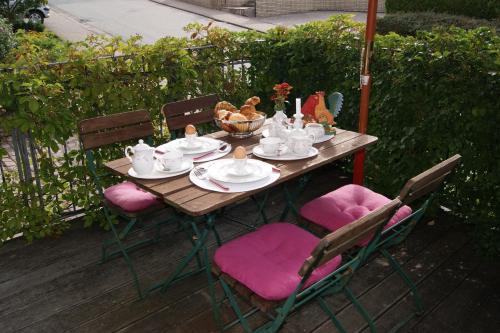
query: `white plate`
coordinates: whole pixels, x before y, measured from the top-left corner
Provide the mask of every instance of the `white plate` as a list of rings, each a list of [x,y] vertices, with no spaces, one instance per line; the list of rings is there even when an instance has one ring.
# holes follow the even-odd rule
[[[252,151],[253,154],[258,157],[265,159],[276,160],[285,161],[298,160],[310,158],[316,156],[319,152],[317,148],[313,147],[311,147],[307,155],[297,155],[289,152],[278,156],[272,156],[264,154],[263,149],[259,146],[255,146]]]
[[[208,169],[208,176],[213,179],[221,182],[237,184],[253,182],[261,180],[269,176],[272,172],[272,166],[269,164],[258,160],[248,159],[247,162],[247,166],[250,172],[246,175],[235,175],[231,169],[233,168],[233,159],[224,159],[213,162]]]
[[[336,135],[325,135],[320,138],[316,139],[314,142],[314,144],[316,144],[320,143],[325,142],[333,138]],[[263,138],[264,137],[268,137],[269,135],[269,129],[264,129],[262,133]]]
[[[215,185],[207,179],[200,179],[194,175],[194,171],[190,171],[189,178],[192,183],[199,187],[210,191],[224,193],[236,193],[252,191],[265,187],[270,185],[279,179],[281,174],[278,172],[274,172],[269,176],[259,181],[247,183],[235,184],[224,183],[222,184],[230,189],[228,190],[223,190]],[[206,168],[209,168],[209,166],[212,162],[207,163],[199,165]]]
[[[161,170],[159,165],[155,163],[155,166],[150,174],[146,175],[138,175],[132,167],[128,171],[128,175],[135,178],[144,179],[161,179],[173,177],[181,175],[187,173],[192,170],[193,166],[193,162],[190,160],[184,160],[183,164],[180,170],[174,172],[170,172]]]
[[[206,137],[199,137],[195,139],[201,144],[198,147],[187,148],[186,144],[186,140],[183,138],[174,140],[167,143],[156,148],[161,151],[166,151],[170,149],[176,149],[182,151],[185,155],[200,154],[215,150],[219,148],[222,141]]]

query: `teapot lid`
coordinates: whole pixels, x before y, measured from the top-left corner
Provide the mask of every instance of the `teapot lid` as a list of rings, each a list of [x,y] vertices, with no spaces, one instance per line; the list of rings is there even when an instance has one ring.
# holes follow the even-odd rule
[[[144,140],[140,139],[138,144],[133,147],[135,152],[139,151],[143,151],[153,149],[150,146],[144,143]]]

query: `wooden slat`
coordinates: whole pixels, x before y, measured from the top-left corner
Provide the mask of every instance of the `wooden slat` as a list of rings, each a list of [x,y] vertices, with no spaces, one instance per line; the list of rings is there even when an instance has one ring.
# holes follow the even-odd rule
[[[132,126],[113,129],[108,130],[108,131],[92,133],[82,134],[80,137],[83,146],[85,150],[97,148],[107,145],[119,142],[135,139],[144,138],[149,136],[153,134],[153,127],[150,122],[146,122],[141,124],[137,124]]]
[[[448,174],[459,164],[461,157],[459,154],[457,154],[436,165],[422,173],[414,177],[407,182],[399,194],[399,198],[405,203],[407,198],[410,194],[412,196],[411,200],[415,200],[419,197],[414,194],[418,192],[420,196],[427,194],[430,190],[434,189],[444,180],[444,176]],[[429,185],[429,183],[433,183],[435,185]],[[430,189],[426,192],[425,188]],[[413,195],[410,193],[414,193]]]
[[[162,107],[162,111],[166,119],[178,115],[182,115],[189,112],[199,109],[209,108],[213,110],[215,105],[218,101],[217,95],[214,94],[186,100],[168,103]]]
[[[138,111],[126,112],[122,113],[98,117],[82,120],[78,125],[79,133],[80,135],[112,128],[130,126],[135,124],[139,124],[146,123],[150,122],[150,117],[149,113],[145,110],[140,110]]]
[[[170,131],[184,128],[189,124],[196,125],[209,123],[213,121],[213,114],[211,110],[202,111],[197,113],[185,115],[181,115],[167,118],[167,125]]]
[[[355,246],[358,242],[371,234],[389,219],[402,204],[399,199],[394,199],[389,203],[365,216],[327,235],[323,238],[312,252],[310,257],[304,263],[299,272],[300,275],[303,276],[332,259],[336,256]]]

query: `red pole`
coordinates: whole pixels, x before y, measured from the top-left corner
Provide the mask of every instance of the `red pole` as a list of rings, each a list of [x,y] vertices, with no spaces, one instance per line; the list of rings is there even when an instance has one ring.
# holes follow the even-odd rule
[[[371,86],[370,63],[373,51],[373,44],[375,35],[376,27],[377,12],[378,0],[369,0],[365,36],[365,46],[363,49],[360,80],[361,88],[361,94],[359,120],[359,132],[365,134],[367,131],[368,119],[369,103]],[[366,151],[364,149],[355,154],[354,169],[354,174],[353,183],[356,184],[362,185],[364,177],[363,173],[364,163]]]

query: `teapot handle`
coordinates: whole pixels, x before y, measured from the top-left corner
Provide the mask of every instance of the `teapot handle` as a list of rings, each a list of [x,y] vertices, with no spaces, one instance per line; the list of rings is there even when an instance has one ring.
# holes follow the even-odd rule
[[[129,162],[133,162],[133,161],[129,154],[129,149],[133,154],[134,152],[134,151],[133,147],[129,146],[128,145],[125,149],[125,156],[131,161]]]

